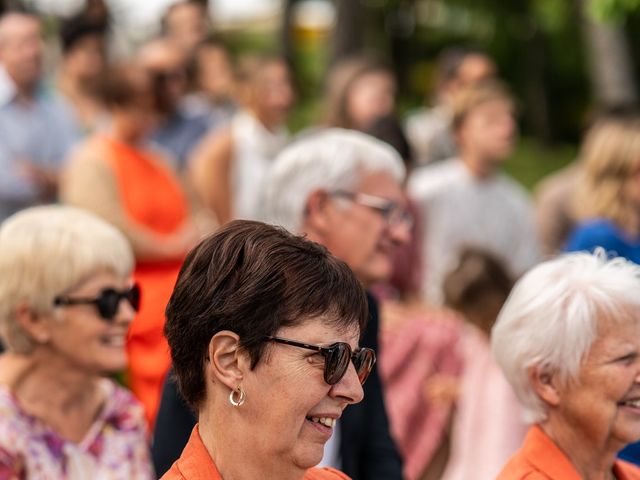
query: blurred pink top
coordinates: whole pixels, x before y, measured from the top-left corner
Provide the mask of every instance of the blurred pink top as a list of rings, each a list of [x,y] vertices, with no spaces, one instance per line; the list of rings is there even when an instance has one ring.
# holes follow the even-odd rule
[[[452,430],[452,439],[449,460],[442,480],[494,480],[506,462],[521,446],[529,426],[523,422],[523,411],[513,391],[492,356],[488,338],[485,333],[467,323],[462,336],[460,347],[465,363],[460,386],[460,394],[456,407]]]
[[[459,338],[461,322],[450,313],[407,308],[393,302],[386,302],[383,306],[382,316],[383,320],[381,332],[379,370],[384,387],[385,400],[392,434],[404,460],[403,472],[406,480],[415,480],[423,473],[441,443],[452,413],[452,402],[431,402],[428,395],[429,383],[434,378],[446,377],[454,380],[461,374],[462,360],[456,348]]]

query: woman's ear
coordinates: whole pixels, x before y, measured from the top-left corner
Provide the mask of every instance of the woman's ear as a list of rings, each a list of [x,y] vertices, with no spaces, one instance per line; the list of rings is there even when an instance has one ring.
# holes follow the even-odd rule
[[[309,194],[305,206],[303,232],[310,233],[321,236],[329,229],[329,220],[327,214],[328,213],[327,208],[329,197],[328,193],[324,190],[320,189],[316,189]]]
[[[531,367],[527,371],[528,377],[534,390],[541,399],[550,406],[553,407],[557,406],[560,402],[560,392],[558,388],[556,375],[546,366],[536,365]]]
[[[211,339],[208,347],[209,361],[209,374],[214,382],[219,382],[225,385],[231,390],[235,390],[242,381],[247,370],[250,366],[250,362],[246,353],[241,347],[239,337],[236,333],[226,330],[216,333]]]
[[[48,343],[51,337],[51,331],[50,318],[46,316],[37,314],[34,310],[25,303],[21,303],[16,309],[15,314],[17,322],[33,341],[38,344],[44,344]]]

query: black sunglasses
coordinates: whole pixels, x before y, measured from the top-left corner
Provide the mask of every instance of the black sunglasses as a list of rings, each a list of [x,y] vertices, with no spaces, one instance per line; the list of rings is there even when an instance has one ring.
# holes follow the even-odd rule
[[[350,360],[354,364],[360,383],[364,384],[372,369],[376,360],[375,352],[369,348],[362,348],[352,351],[350,345],[344,342],[337,342],[327,347],[299,342],[292,340],[278,337],[268,336],[266,340],[315,351],[323,355],[325,359],[324,370],[324,379],[327,384],[334,385],[342,379],[348,368]]]
[[[95,305],[101,318],[109,321],[113,321],[117,313],[121,299],[127,300],[135,312],[139,311],[140,301],[140,290],[139,285],[135,284],[127,289],[119,291],[112,288],[103,289],[95,298],[73,298],[62,296],[54,297],[54,306],[63,306],[72,305],[91,304]]]

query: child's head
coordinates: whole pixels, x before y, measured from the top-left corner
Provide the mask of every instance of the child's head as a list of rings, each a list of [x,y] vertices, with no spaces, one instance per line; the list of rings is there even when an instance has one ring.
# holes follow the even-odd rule
[[[467,320],[489,335],[496,318],[512,287],[513,281],[501,261],[491,254],[483,250],[474,248],[467,248],[461,252],[458,266],[448,274],[443,283],[443,288],[446,305],[464,315]]]

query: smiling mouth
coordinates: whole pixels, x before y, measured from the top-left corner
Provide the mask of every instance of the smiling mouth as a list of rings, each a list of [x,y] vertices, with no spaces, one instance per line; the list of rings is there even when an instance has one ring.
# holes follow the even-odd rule
[[[640,399],[629,399],[631,400],[627,400],[619,402],[618,403],[619,406],[628,406],[640,409]]]
[[[106,336],[101,338],[100,340],[102,344],[111,347],[124,347],[126,342],[126,335],[112,335],[110,336]]]
[[[333,428],[335,425],[337,420],[333,418],[325,417],[315,417],[307,416],[306,419],[311,422],[314,423],[318,423],[323,425],[329,428]]]

